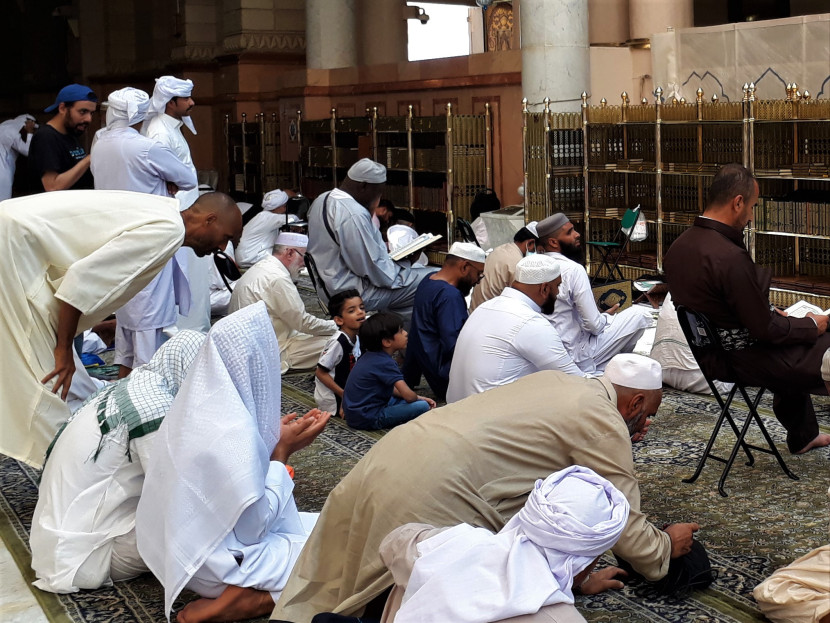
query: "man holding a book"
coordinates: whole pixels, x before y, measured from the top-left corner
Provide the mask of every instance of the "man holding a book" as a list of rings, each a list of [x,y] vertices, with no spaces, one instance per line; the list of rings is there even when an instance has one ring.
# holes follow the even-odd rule
[[[724,345],[725,357],[710,355],[699,362],[705,373],[719,380],[766,387],[774,393],[773,411],[787,431],[787,444],[790,451],[797,454],[830,444],[830,435],[820,433],[810,395],[827,393],[821,374],[822,358],[830,346],[827,314],[807,312],[805,318],[795,318],[770,306],[769,295],[772,275],[769,269],[755,264],[743,243],[743,229],[751,220],[759,194],[758,184],[747,168],[737,164],[723,166],[714,177],[709,192],[708,204],[702,216],[672,244],[665,258],[664,266],[672,297],[676,303],[706,315],[718,331]],[[727,360],[739,378],[729,378]]]

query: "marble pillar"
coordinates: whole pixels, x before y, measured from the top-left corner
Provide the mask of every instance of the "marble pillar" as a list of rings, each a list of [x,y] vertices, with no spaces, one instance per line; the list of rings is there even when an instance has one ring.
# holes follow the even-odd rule
[[[542,109],[542,102],[545,97],[551,98],[551,109],[556,112],[575,112],[580,110],[581,101],[580,93],[590,87],[590,68],[588,34],[588,0],[522,0],[521,40],[522,44],[522,91],[531,104],[531,109],[537,111]]]
[[[355,0],[307,0],[305,8],[306,12],[306,64],[309,69],[327,69],[357,66],[358,62],[356,29],[357,21]]]
[[[625,43],[629,38],[629,0],[588,0],[589,41],[591,45],[609,45]]]
[[[694,0],[630,0],[629,16],[630,30],[630,40],[650,39],[652,34],[666,32],[667,27],[673,27],[675,30],[694,26]]]
[[[372,65],[386,63],[406,62],[408,58],[408,30],[407,21],[404,16],[405,0],[358,0],[356,4],[358,9],[358,35],[360,48],[358,57],[359,65]]]

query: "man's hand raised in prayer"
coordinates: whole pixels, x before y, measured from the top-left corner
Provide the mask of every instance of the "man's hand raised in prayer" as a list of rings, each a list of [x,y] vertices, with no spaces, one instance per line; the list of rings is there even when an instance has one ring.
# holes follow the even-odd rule
[[[700,528],[699,524],[695,523],[676,523],[665,526],[664,531],[670,536],[671,542],[671,559],[678,558],[689,553],[691,549],[693,541],[693,536]]]
[[[313,409],[300,418],[295,412],[282,416],[280,428],[280,439],[271,456],[271,461],[278,461],[285,464],[293,453],[310,445],[323,429],[331,416],[331,414],[317,409]]]

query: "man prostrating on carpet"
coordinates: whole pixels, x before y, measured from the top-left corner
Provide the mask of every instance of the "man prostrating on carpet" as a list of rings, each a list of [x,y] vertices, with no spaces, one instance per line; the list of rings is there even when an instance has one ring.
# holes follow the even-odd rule
[[[231,621],[264,615],[271,611],[318,515],[298,512],[293,497],[293,483],[284,464],[290,454],[310,444],[323,429],[331,414],[315,409],[297,420],[293,413],[280,419],[280,372],[279,347],[264,304],[259,302],[218,321],[210,332],[157,435],[136,516],[136,534],[139,553],[165,589],[165,613],[169,615],[174,601],[185,587],[204,597],[186,606],[178,615],[178,622]]]

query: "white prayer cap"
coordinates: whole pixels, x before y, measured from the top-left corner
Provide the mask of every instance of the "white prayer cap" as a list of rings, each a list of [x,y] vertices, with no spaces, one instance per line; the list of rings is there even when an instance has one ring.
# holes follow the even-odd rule
[[[150,116],[159,115],[164,113],[168,102],[174,97],[190,97],[193,89],[193,83],[191,80],[180,79],[173,76],[163,76],[155,80],[155,85],[148,114]],[[184,116],[182,121],[191,131],[195,136],[196,132],[192,120],[189,116]]]
[[[354,181],[376,184],[381,184],[386,183],[386,167],[368,158],[363,158],[354,164],[347,172],[347,176]]]
[[[262,207],[265,210],[273,210],[286,204],[289,198],[286,192],[279,189],[271,190],[263,196]]]
[[[605,373],[606,378],[614,384],[632,389],[649,390],[662,389],[662,369],[660,363],[649,357],[631,353],[623,353],[613,357],[606,366]]]
[[[538,238],[539,236],[537,229],[538,222],[536,221],[531,221],[524,226],[524,228],[528,230],[534,237]]]
[[[548,283],[558,278],[561,272],[559,264],[554,258],[540,254],[534,254],[522,258],[518,263],[516,267],[514,280],[519,283],[530,285]]]
[[[454,256],[473,262],[484,263],[486,258],[485,252],[477,245],[473,243],[461,242],[456,242],[449,248],[448,255]]]
[[[144,120],[147,115],[150,103],[148,93],[130,86],[110,93],[107,100],[108,104],[106,117],[107,123],[107,128],[132,126]]]
[[[822,379],[826,382],[830,382],[830,348],[825,353],[822,359],[821,369],[821,373]]]
[[[294,232],[281,232],[277,238],[275,244],[283,246],[299,248],[306,248],[308,245],[308,236]]]

